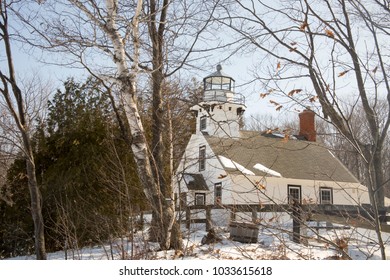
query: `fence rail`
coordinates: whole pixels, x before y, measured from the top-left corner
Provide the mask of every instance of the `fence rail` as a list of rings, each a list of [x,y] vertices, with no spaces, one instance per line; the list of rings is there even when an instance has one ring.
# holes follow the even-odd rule
[[[236,221],[236,213],[243,212],[248,212],[252,213],[252,222],[257,224],[259,212],[285,212],[291,214],[293,221],[293,230],[296,236],[299,235],[299,231],[302,221],[308,220],[327,221],[345,225],[352,225],[365,228],[374,229],[372,222],[371,224],[373,211],[370,205],[355,206],[351,205],[305,205],[293,206],[289,204],[283,204],[279,205],[271,204],[266,205],[252,204],[254,205],[242,204],[238,205],[237,204],[227,205],[194,205],[185,207],[186,218],[181,222],[185,223],[188,229],[192,223],[202,223],[206,224],[206,230],[210,230],[212,227],[211,217],[212,210],[220,209],[224,209],[230,212],[230,221]],[[390,222],[389,207],[379,209],[380,220],[382,230],[386,232],[390,232],[390,225],[386,223]],[[201,219],[191,217],[191,210],[201,210],[205,212],[205,218]]]

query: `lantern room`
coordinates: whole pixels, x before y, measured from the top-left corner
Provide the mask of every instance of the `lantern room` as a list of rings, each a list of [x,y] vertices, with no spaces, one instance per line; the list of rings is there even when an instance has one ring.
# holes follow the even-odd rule
[[[203,79],[204,86],[204,90],[203,101],[207,102],[211,101],[224,102],[228,102],[241,104],[245,103],[244,97],[240,94],[235,94],[234,92],[235,84],[235,80],[231,77],[223,72],[222,71],[222,66],[217,64],[217,71],[208,76]]]
[[[210,90],[223,90],[232,91],[234,90],[234,86],[235,80],[231,77],[222,72],[222,67],[221,65],[217,65],[217,71],[208,76],[203,79],[204,83],[204,89],[205,91]]]

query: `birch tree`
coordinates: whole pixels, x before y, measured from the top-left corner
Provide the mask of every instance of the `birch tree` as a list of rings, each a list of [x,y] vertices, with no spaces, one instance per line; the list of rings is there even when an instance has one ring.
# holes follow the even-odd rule
[[[176,74],[179,69],[190,63],[189,58],[199,41],[204,40],[201,35],[206,28],[214,10],[214,3],[203,1],[161,1],[147,0],[127,1],[111,0],[101,1],[63,0],[61,1],[45,1],[39,6],[32,2],[15,10],[31,34],[23,34],[23,40],[31,45],[56,54],[62,53],[62,60],[50,62],[81,67],[104,83],[111,91],[116,108],[125,110],[127,130],[130,134],[129,141],[138,170],[138,174],[153,213],[153,224],[156,228],[158,242],[161,249],[168,249],[170,245],[170,235],[174,220],[174,205],[170,174],[163,174],[164,166],[168,165],[169,160],[163,157],[164,148],[162,138],[164,127],[163,118],[165,109],[163,99],[163,86],[167,78]],[[138,105],[138,97],[146,92],[151,93],[153,102],[153,114],[152,141],[148,141]]]
[[[260,53],[261,62],[256,70],[258,81],[261,81],[264,89],[261,93],[261,97],[268,97],[278,110],[283,109],[283,103],[275,101],[276,96],[285,97],[302,108],[308,106],[315,107],[319,116],[332,123],[343,136],[358,152],[367,171],[365,184],[369,190],[373,212],[373,219],[384,259],[385,254],[381,236],[378,208],[384,205],[384,190],[387,176],[383,168],[384,144],[387,138],[390,122],[390,88],[388,72],[389,66],[388,58],[389,50],[386,41],[389,37],[389,1],[367,1],[341,0],[318,1],[314,0],[274,1],[250,0],[252,1],[236,1],[237,8],[227,16],[218,20],[233,30],[240,48]],[[361,124],[367,126],[368,133],[360,137],[350,121],[352,114],[356,114],[358,106],[364,110],[359,116]],[[345,100],[353,100],[352,106],[348,107]],[[385,110],[382,103],[386,103]]]
[[[28,188],[30,193],[31,203],[31,212],[34,224],[35,251],[37,259],[46,259],[46,255],[44,229],[44,223],[42,213],[42,203],[39,188],[36,177],[36,172],[33,152],[31,123],[29,123],[28,115],[26,109],[26,96],[23,92],[17,77],[13,59],[9,23],[9,9],[13,2],[2,0],[0,3],[0,37],[5,51],[6,69],[0,69],[0,79],[1,81],[0,92],[5,101],[8,110],[12,117],[21,136],[22,142],[21,148],[26,160],[26,165],[28,180]]]

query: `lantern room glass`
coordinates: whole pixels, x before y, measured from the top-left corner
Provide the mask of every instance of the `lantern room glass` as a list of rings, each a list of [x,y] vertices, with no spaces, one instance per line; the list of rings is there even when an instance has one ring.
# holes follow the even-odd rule
[[[226,75],[222,72],[221,73],[222,68],[220,64],[217,67],[217,71],[204,79],[204,89],[207,90],[220,90],[233,91],[234,87],[234,79]]]

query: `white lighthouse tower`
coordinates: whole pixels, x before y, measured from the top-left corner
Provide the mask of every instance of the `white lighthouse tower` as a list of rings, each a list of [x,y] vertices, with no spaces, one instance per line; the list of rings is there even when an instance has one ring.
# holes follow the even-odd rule
[[[234,92],[235,86],[235,81],[233,78],[222,72],[222,67],[218,64],[216,72],[208,76],[203,79],[204,87],[203,97],[201,102],[191,108],[192,111],[195,112],[196,118],[196,133],[220,137],[231,137],[235,138],[239,137],[240,121],[246,108],[245,103],[245,99],[243,95]]]

